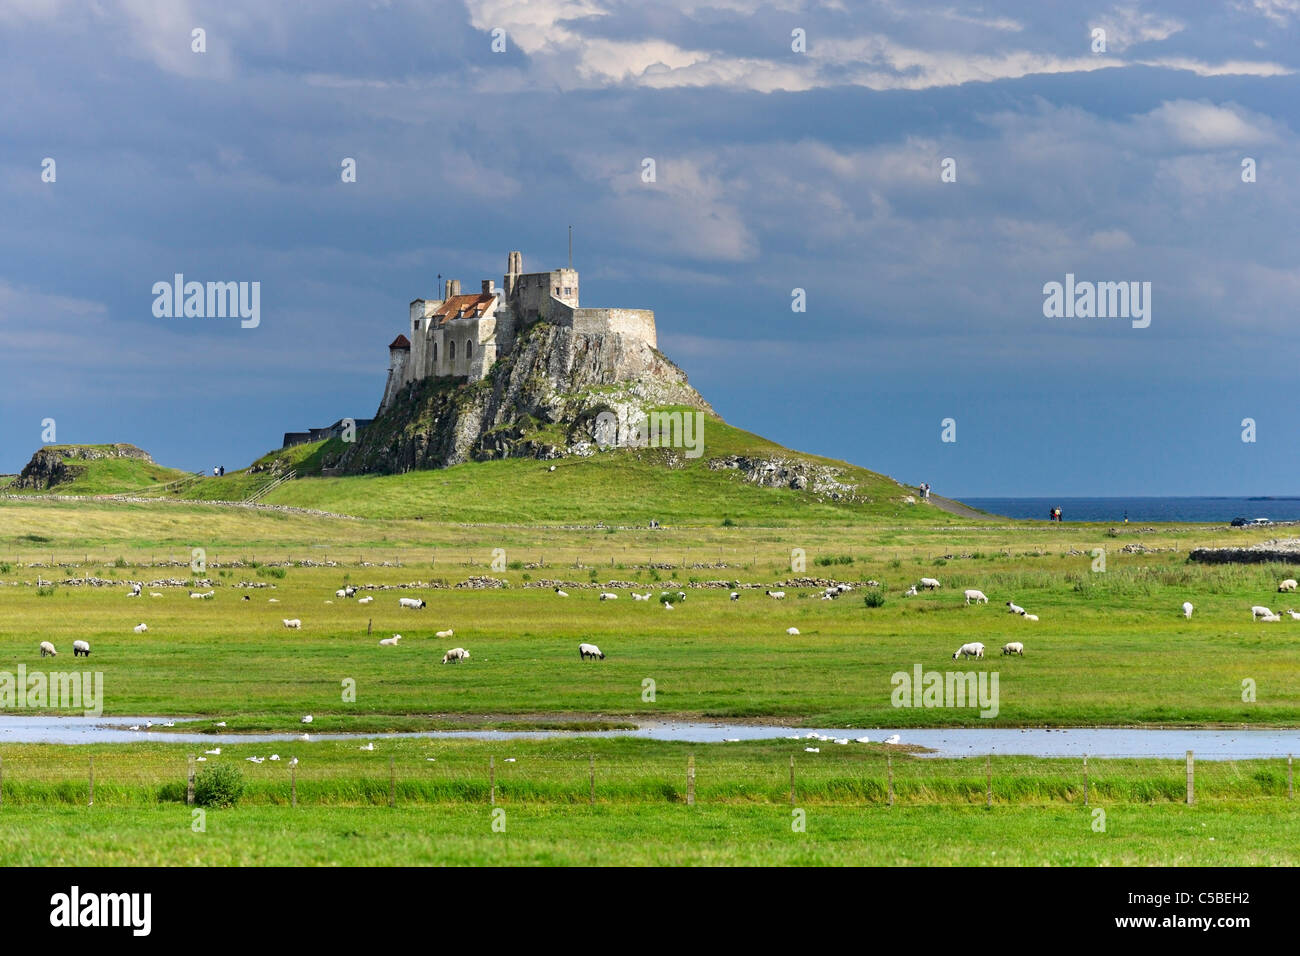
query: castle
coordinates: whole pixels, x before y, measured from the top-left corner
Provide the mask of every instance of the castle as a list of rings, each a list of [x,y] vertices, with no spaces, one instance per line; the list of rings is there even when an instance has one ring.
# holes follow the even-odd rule
[[[390,367],[379,414],[387,410],[403,387],[413,382],[434,376],[463,378],[473,383],[485,377],[495,360],[510,354],[517,336],[536,321],[543,321],[584,334],[617,336],[629,342],[657,348],[654,314],[652,310],[579,307],[579,273],[571,268],[538,273],[524,273],[521,252],[510,251],[501,290],[491,278],[482,281],[480,293],[462,294],[459,280],[447,279],[441,300],[416,299],[410,303],[409,336],[401,333],[390,345]]]

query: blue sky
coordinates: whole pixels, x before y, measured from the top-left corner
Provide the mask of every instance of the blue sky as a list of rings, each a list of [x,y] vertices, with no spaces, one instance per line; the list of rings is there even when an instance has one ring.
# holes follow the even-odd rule
[[[845,3],[576,0],[332,3],[5,0],[0,22],[0,471],[16,472],[40,444],[42,419],[55,418],[60,442],[133,441],[178,468],[239,467],[278,444],[283,431],[373,414],[382,390],[389,340],[405,329],[408,300],[435,292],[436,275],[500,279],[509,249],[522,249],[527,270],[563,266],[570,222],[585,305],[654,308],[661,345],[728,421],[799,449],[846,459],[954,495],[1300,494],[1300,422],[1295,414],[1300,186],[1300,0],[1214,3]],[[253,330],[231,320],[154,318],[152,285],[179,272],[191,279],[261,282],[261,325]],[[1082,280],[1151,282],[1152,321],[1044,318],[1043,286],[1070,273]],[[342,158],[357,159],[357,182],[341,182]],[[807,313],[791,312],[792,289],[806,289]],[[941,442],[941,420],[957,420],[957,442]],[[940,163],[956,160],[957,182],[940,182]],[[1245,417],[1257,421],[1257,442],[1240,441]],[[193,28],[206,30],[206,53],[191,52]],[[644,157],[656,159],[656,183],[640,178]],[[1106,53],[1093,53],[1092,29],[1106,30]],[[1256,161],[1257,182],[1242,182],[1244,157]],[[56,182],[41,181],[44,158],[56,160]],[[806,53],[791,50],[794,29],[805,31]]]

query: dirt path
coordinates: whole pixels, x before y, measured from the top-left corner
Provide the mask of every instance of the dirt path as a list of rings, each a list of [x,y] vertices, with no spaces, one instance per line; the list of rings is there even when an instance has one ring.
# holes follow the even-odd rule
[[[944,511],[960,517],[981,520],[1008,520],[1001,517],[982,512],[954,500],[931,494],[929,499],[932,504]]]

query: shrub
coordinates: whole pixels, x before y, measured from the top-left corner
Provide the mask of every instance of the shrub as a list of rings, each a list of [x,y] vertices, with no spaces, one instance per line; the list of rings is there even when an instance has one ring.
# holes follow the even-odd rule
[[[197,805],[205,807],[233,807],[238,803],[243,793],[244,787],[243,775],[239,768],[226,764],[220,764],[205,768],[197,774],[195,785],[195,798]]]
[[[127,561],[124,557],[120,556],[114,560],[113,566],[117,568],[125,568],[129,566]]]
[[[286,568],[276,567],[267,567],[256,570],[259,577],[268,577],[278,579],[285,579],[287,572]]]
[[[54,595],[56,591],[55,586],[50,586],[46,587],[39,587],[36,594],[40,597],[48,597]]]
[[[884,606],[886,602],[885,596],[877,590],[867,591],[864,597],[864,603],[867,608],[878,608]]]
[[[738,524],[729,517],[725,517],[720,525],[723,527],[736,527]]]

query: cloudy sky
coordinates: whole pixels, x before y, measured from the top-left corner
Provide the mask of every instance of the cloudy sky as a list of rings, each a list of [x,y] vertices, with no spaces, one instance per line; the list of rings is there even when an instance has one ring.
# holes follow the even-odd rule
[[[1300,0],[1086,4],[1034,0],[1000,3],[572,0],[280,4],[262,0],[0,0],[0,472],[20,470],[53,417],[59,442],[133,441],[178,468],[238,467],[278,444],[283,431],[373,414],[382,390],[389,341],[406,327],[407,302],[435,292],[436,275],[500,279],[511,248],[535,271],[563,266],[570,223],[585,305],[654,308],[662,347],[730,422],[788,444],[966,495],[1299,494],[1300,442],[1297,410],[1300,170]],[[178,273],[190,279],[261,282],[261,323],[154,317],[152,286]],[[1152,320],[1044,317],[1044,283],[1076,280],[1150,282]],[[942,419],[955,419],[957,442],[941,442]],[[342,182],[341,162],[356,159],[357,182]],[[1257,442],[1242,442],[1243,418],[1256,420]],[[792,290],[806,290],[807,312],[792,312]],[[193,52],[193,29],[206,30],[206,52]],[[642,181],[644,159],[655,160],[655,183]],[[1256,182],[1243,182],[1243,160],[1254,160]],[[956,182],[941,181],[945,158],[954,162]]]

